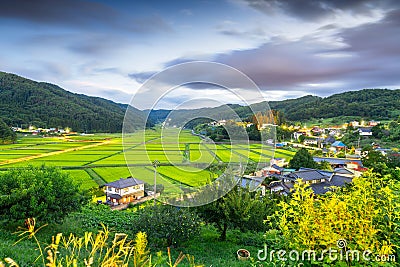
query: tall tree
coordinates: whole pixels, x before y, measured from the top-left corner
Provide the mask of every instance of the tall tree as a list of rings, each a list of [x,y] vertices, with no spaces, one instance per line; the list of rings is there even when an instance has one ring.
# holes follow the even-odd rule
[[[4,144],[13,143],[16,141],[17,137],[16,133],[2,120],[0,118],[0,144]]]
[[[317,163],[313,160],[313,158],[306,148],[302,148],[298,151],[297,151],[293,158],[290,160],[289,165],[290,168],[298,169],[302,167],[305,168],[316,168],[318,167]]]

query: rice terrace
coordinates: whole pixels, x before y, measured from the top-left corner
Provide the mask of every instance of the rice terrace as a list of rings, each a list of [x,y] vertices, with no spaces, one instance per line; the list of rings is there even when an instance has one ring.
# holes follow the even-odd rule
[[[44,137],[19,135],[16,143],[2,146],[0,152],[0,171],[6,171],[12,168],[20,168],[28,165],[37,166],[43,165],[60,167],[65,172],[69,173],[72,178],[81,184],[82,189],[90,189],[118,179],[132,176],[142,180],[149,184],[153,184],[154,174],[151,162],[157,159],[160,163],[158,170],[158,183],[163,184],[165,190],[174,190],[176,184],[183,184],[187,186],[198,186],[206,184],[209,180],[214,178],[218,175],[203,167],[213,164],[244,161],[248,159],[253,163],[266,161],[274,156],[289,159],[295,153],[285,150],[276,149],[275,153],[262,147],[261,143],[252,143],[248,145],[244,145],[225,143],[206,143],[198,136],[194,135],[188,130],[182,130],[175,128],[165,129],[145,130],[145,142],[141,142],[142,132],[137,132],[137,142],[132,142],[129,148],[125,148],[125,154],[134,159],[134,164],[129,165],[133,173],[131,174],[127,165],[125,158],[121,134],[68,135],[61,137]],[[185,151],[189,148],[189,159],[185,159]],[[179,140],[174,139],[178,133]]]

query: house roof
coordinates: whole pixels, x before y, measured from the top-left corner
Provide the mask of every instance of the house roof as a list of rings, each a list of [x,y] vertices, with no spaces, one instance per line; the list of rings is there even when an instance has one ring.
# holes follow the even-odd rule
[[[332,186],[338,187],[342,187],[346,185],[347,184],[352,182],[352,178],[342,176],[338,175],[333,175],[330,181],[323,182],[321,183],[311,184],[310,187],[316,195],[317,194],[324,194],[327,192],[332,190]]]
[[[340,165],[344,165],[351,162],[355,162],[356,163],[360,166],[362,166],[362,164],[361,160],[351,159],[336,158],[322,157],[313,157],[313,160],[317,162],[327,161],[328,162],[331,164]]]
[[[252,191],[262,184],[262,183],[264,180],[264,178],[262,177],[242,177],[240,184],[242,188],[249,188],[251,192]]]
[[[330,143],[331,144],[335,142],[336,141],[334,137],[333,136],[329,136],[323,141],[326,143]]]
[[[353,172],[345,168],[335,168],[335,173],[344,174],[354,174]]]
[[[123,178],[118,179],[120,180],[115,181],[105,184],[105,186],[108,186],[121,189],[124,188],[133,186],[137,185],[144,184],[144,181],[134,178],[130,177],[125,179]]]
[[[341,187],[348,183],[350,183],[352,182],[352,178],[342,176],[338,175],[333,175],[330,181],[330,184],[333,186]]]
[[[346,146],[343,142],[339,141],[336,141],[332,143],[331,146],[336,147],[346,147]]]
[[[367,133],[372,132],[372,129],[370,127],[361,127],[357,129],[361,132],[369,132]]]
[[[311,184],[310,187],[316,195],[317,194],[324,194],[329,191],[330,191],[330,187],[331,185],[327,182],[323,182],[321,183]]]
[[[284,168],[279,166],[275,164],[271,165],[271,167],[281,172],[285,169]]]
[[[286,175],[286,177],[294,179],[302,179],[303,181],[318,180],[322,179],[326,179],[330,178],[319,171],[320,170],[310,169],[300,168],[300,170]]]
[[[312,183],[307,186],[312,189],[315,194],[324,194],[332,189],[333,186],[340,187],[344,186],[348,183],[352,183],[352,178],[346,177],[336,173],[336,172],[325,171],[307,168],[301,168],[299,171],[286,175],[280,177],[281,179],[285,178],[289,178],[292,180],[302,179],[304,181],[316,180],[325,179],[325,182]],[[290,189],[293,188],[294,184],[293,182],[288,182],[284,183],[282,179],[280,182],[274,181],[270,183],[269,188],[273,187],[282,186],[285,191],[285,188],[287,192],[290,192]]]

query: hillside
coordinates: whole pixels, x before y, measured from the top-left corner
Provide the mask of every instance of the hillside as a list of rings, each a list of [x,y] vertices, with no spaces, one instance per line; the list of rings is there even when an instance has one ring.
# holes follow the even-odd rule
[[[285,119],[291,121],[305,121],[316,118],[332,118],[342,116],[347,116],[358,117],[368,119],[396,119],[400,114],[400,90],[378,89],[365,89],[363,90],[346,92],[337,94],[324,98],[310,95],[294,99],[290,99],[281,101],[272,101],[268,103],[271,109],[278,110],[283,112]],[[181,125],[189,117],[212,117],[216,119],[232,119],[232,108],[241,118],[245,119],[253,114],[248,106],[232,105],[226,105],[213,108],[204,108],[192,110],[177,110],[170,114],[171,119],[170,124],[175,125]],[[162,112],[154,111],[150,112],[150,118],[155,118],[159,121],[168,114],[164,109]],[[251,104],[252,109],[256,112],[261,111],[264,105],[261,103]]]
[[[277,109],[284,112],[286,119],[296,121],[308,120],[314,118],[331,118],[341,116],[358,116],[363,118],[378,119],[392,119],[397,118],[400,114],[400,90],[378,89],[363,89],[365,90],[354,91],[350,91],[333,95],[325,98],[311,96],[295,99],[295,101],[288,100],[269,103],[272,109]]]
[[[4,120],[8,125],[26,127],[29,125],[33,125],[37,127],[69,127],[75,131],[98,132],[121,132],[123,119],[127,105],[118,104],[108,100],[98,97],[92,97],[80,94],[71,93],[55,85],[42,82],[37,82],[12,74],[0,72],[0,118]],[[141,111],[132,108],[135,112],[135,121],[139,124],[143,125],[144,117]]]

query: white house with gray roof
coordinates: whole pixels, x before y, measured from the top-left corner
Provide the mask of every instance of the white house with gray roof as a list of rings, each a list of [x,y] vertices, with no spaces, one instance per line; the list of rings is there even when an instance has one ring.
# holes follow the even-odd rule
[[[144,181],[131,177],[125,179],[121,178],[118,180],[105,184],[106,201],[114,205],[122,204],[126,204],[134,201],[144,196]]]

